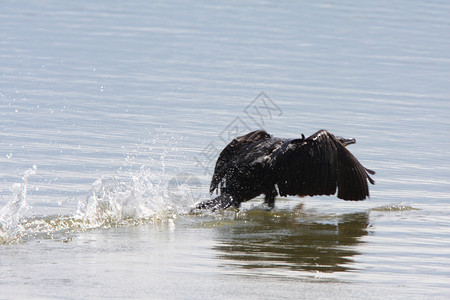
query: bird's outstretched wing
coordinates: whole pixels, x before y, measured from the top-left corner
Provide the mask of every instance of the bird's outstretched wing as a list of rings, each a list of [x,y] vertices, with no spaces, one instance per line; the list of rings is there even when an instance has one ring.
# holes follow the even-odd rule
[[[231,163],[238,153],[239,153],[253,143],[259,141],[270,138],[271,137],[266,131],[262,130],[256,130],[258,131],[253,131],[243,136],[238,137],[232,140],[222,151],[217,159],[215,167],[214,172],[210,186],[210,193],[213,193],[217,189],[219,184],[222,180]]]
[[[274,154],[272,163],[276,173],[279,192],[281,196],[292,195],[307,196],[322,195],[331,195],[336,193],[336,187],[338,191],[337,197],[346,200],[362,200],[369,196],[368,181],[374,185],[374,181],[369,177],[368,173],[373,174],[374,172],[363,167],[359,162],[334,135],[324,129],[307,138],[297,139],[286,141]]]

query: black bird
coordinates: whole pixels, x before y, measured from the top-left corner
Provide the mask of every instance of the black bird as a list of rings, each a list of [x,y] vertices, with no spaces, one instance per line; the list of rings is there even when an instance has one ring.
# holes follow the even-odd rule
[[[376,173],[362,166],[356,158],[347,150],[345,146],[355,143],[355,139],[348,139],[337,137],[325,130],[320,130],[307,138],[302,134],[302,138],[294,139],[286,139],[273,137],[263,130],[258,130],[233,139],[221,152],[216,163],[210,187],[211,194],[215,191],[220,194],[216,198],[197,204],[196,209],[223,209],[233,206],[239,208],[241,203],[249,200],[261,194],[265,194],[265,203],[272,209],[277,195],[283,196],[296,195],[301,197],[319,195],[333,195],[337,192],[337,198],[354,201],[363,200],[369,196],[368,182],[374,185],[374,180],[368,175]]]

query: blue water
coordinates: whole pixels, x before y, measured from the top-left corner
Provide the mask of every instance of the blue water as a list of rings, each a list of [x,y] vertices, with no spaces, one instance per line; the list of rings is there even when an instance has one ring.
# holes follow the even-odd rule
[[[257,298],[428,298],[447,298],[450,294],[450,164],[448,131],[450,127],[450,5],[444,2],[401,1],[276,3],[255,1],[243,3],[199,2],[119,2],[4,1],[0,5],[0,257],[0,298]],[[327,197],[277,199],[274,212],[260,210],[261,197],[244,204],[240,212],[230,211],[213,214],[190,214],[189,209],[208,196],[208,184],[218,152],[235,136],[260,127],[279,137],[307,136],[322,128],[358,141],[349,148],[365,167],[376,170],[370,200],[355,203]]]

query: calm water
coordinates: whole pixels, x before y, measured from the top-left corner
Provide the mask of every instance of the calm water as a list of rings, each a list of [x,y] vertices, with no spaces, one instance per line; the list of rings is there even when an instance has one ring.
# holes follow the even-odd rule
[[[450,294],[450,141],[448,131],[450,127],[450,5],[440,1],[319,2],[277,3],[166,2],[78,1],[2,1],[0,13],[0,298],[217,298],[427,298],[447,298]],[[295,137],[325,128],[336,134],[358,139],[350,149],[366,167],[377,171],[369,200],[357,203],[326,197],[277,199],[275,211],[267,212],[260,205],[262,198],[246,203],[241,210],[199,214],[188,213],[194,204],[209,197],[207,190],[216,154],[234,135],[262,127],[278,137]]]

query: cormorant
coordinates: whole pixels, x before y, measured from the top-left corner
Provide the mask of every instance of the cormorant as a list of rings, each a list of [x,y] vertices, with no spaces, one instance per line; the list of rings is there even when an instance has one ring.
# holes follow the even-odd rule
[[[249,200],[261,194],[265,194],[265,203],[272,209],[277,195],[283,196],[294,195],[300,196],[331,195],[335,194],[337,188],[337,198],[354,201],[363,200],[369,196],[368,182],[374,185],[374,180],[368,175],[376,173],[362,166],[356,158],[347,150],[345,146],[355,143],[355,139],[348,139],[337,137],[325,130],[320,130],[307,138],[302,134],[302,138],[290,139],[272,137],[264,130],[257,130],[233,139],[221,152],[216,163],[210,187],[211,194],[215,191],[220,194],[216,198],[197,204],[196,209],[225,209],[231,206],[239,208],[241,203]]]

